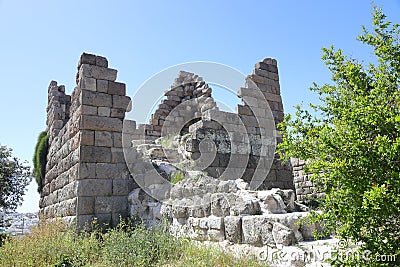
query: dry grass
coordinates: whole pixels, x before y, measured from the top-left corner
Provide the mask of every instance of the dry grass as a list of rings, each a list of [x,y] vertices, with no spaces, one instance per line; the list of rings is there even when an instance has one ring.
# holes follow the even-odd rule
[[[45,222],[34,228],[31,234],[22,237],[9,239],[0,249],[0,266],[95,266],[99,267],[104,266],[266,266],[253,259],[246,258],[236,259],[233,255],[225,253],[220,249],[197,245],[186,239],[173,237],[162,227],[151,229],[147,229],[140,225],[135,227],[124,223],[113,229],[102,233],[95,224],[92,231],[84,231],[79,234],[71,228],[67,227],[63,220],[51,222]]]

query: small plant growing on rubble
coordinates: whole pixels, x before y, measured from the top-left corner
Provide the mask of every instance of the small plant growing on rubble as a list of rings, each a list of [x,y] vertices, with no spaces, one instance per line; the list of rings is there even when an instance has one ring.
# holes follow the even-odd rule
[[[170,148],[174,149],[178,147],[178,143],[177,139],[178,135],[167,135],[169,136],[164,136],[156,140],[156,143],[160,145],[165,148]]]
[[[170,180],[172,184],[176,184],[184,179],[185,179],[185,175],[180,171],[175,171],[177,172],[172,172],[170,175]]]

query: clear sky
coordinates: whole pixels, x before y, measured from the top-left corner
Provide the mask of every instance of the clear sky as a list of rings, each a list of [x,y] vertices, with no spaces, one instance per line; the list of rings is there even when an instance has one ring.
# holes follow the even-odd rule
[[[30,162],[37,136],[45,127],[48,83],[53,79],[66,86],[66,90],[69,94],[75,85],[76,64],[83,51],[107,56],[110,67],[119,69],[118,80],[126,83],[128,95],[132,95],[147,78],[168,67],[188,61],[212,61],[226,64],[246,74],[250,73],[255,63],[266,57],[272,57],[278,60],[281,88],[285,111],[291,113],[296,103],[315,101],[315,96],[307,90],[313,82],[324,83],[329,81],[330,75],[320,59],[322,47],[333,45],[344,50],[347,54],[367,61],[373,59],[371,51],[356,41],[356,36],[361,33],[361,24],[370,28],[372,4],[369,0],[306,1],[227,1],[176,1],[172,0],[146,1],[105,1],[101,0],[69,1],[40,0],[36,1],[0,0],[0,31],[1,35],[0,54],[1,101],[0,108],[0,144],[13,148],[16,156]],[[376,0],[375,5],[383,7],[390,20],[400,24],[400,0]],[[34,211],[38,209],[36,186],[33,181],[26,202],[20,211]]]

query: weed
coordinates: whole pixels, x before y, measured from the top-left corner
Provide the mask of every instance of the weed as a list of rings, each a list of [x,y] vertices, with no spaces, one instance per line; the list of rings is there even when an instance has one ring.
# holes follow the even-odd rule
[[[170,180],[172,184],[175,184],[179,182],[185,178],[185,177],[184,173],[180,171],[175,171],[177,172],[172,172],[170,175]]]
[[[83,230],[79,233],[74,229],[68,226],[61,220],[50,222],[44,222],[32,230],[32,233],[22,237],[7,239],[0,249],[0,266],[54,266],[58,267],[77,266],[93,266],[97,267],[114,266],[265,266],[253,259],[245,258],[236,259],[233,255],[226,253],[219,249],[196,244],[188,239],[175,237],[170,234],[165,224],[149,229],[142,224],[137,224],[130,222],[121,222],[117,227],[102,231],[96,225],[92,226],[90,232]]]

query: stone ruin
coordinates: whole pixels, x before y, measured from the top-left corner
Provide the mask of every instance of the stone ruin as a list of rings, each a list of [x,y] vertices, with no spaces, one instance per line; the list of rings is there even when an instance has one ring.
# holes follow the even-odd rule
[[[126,94],[125,83],[116,82],[117,70],[108,67],[108,61],[104,57],[83,53],[79,60],[75,87],[71,95],[65,94],[65,87],[54,81],[49,84],[46,130],[49,136],[49,149],[47,157],[46,173],[40,200],[40,213],[43,218],[61,217],[70,224],[82,227],[96,218],[99,223],[114,226],[122,219],[133,215],[152,225],[164,218],[168,220],[174,233],[188,235],[195,239],[224,240],[255,245],[290,245],[302,240],[310,239],[315,225],[297,225],[297,221],[306,214],[307,207],[297,202],[313,192],[313,185],[302,172],[302,162],[294,159],[294,171],[291,163],[283,164],[275,152],[275,145],[281,141],[276,125],[283,120],[284,115],[276,60],[268,58],[256,63],[253,73],[246,78],[244,87],[239,88],[238,95],[242,100],[242,104],[237,106],[236,113],[220,111],[212,95],[211,87],[200,77],[192,73],[181,71],[152,115],[149,123],[136,125],[135,121],[125,119],[125,113],[131,111],[131,99]]]

